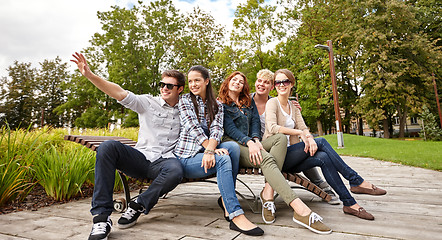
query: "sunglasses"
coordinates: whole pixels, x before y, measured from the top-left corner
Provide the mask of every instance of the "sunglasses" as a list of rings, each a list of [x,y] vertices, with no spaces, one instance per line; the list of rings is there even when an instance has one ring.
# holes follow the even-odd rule
[[[167,89],[172,90],[174,86],[180,87],[181,85],[172,84],[168,83],[160,82],[159,85],[161,89],[164,88],[165,85],[167,88]]]
[[[286,86],[290,85],[291,81],[289,79],[285,79],[283,80],[279,80],[275,81],[275,86],[279,86],[281,85]]]

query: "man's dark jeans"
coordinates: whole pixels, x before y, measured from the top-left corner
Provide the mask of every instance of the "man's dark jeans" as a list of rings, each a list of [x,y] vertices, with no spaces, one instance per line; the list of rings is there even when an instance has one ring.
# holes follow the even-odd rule
[[[109,215],[113,212],[113,191],[115,179],[115,172],[117,168],[128,176],[136,178],[145,178],[154,179],[149,188],[138,197],[138,203],[142,204],[145,208],[146,215],[158,201],[159,197],[172,190],[181,182],[183,175],[183,170],[180,161],[175,158],[161,158],[153,162],[148,161],[142,153],[134,148],[113,140],[102,142],[97,151],[95,170],[95,183],[91,211],[92,215],[104,214]]]
[[[356,204],[356,200],[352,196],[342,181],[341,176],[337,173],[341,173],[344,178],[348,180],[351,186],[358,186],[365,180],[359,176],[357,172],[347,165],[324,138],[316,138],[315,141],[317,143],[318,149],[314,156],[310,156],[309,153],[305,153],[304,150],[305,144],[302,142],[289,146],[287,150],[287,153],[283,168],[283,171],[290,172],[300,172],[313,167],[318,166],[320,167],[325,178],[329,184],[338,194],[344,206],[350,206]]]

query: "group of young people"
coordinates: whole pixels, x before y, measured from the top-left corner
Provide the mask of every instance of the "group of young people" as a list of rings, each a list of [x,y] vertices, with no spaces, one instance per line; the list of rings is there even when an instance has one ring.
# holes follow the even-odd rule
[[[95,173],[95,182],[91,212],[94,217],[92,230],[88,239],[106,239],[111,230],[112,224],[110,217],[113,210],[113,187],[115,179],[115,170],[119,169],[131,177],[153,179],[152,185],[135,200],[130,202],[126,211],[117,222],[120,228],[132,227],[142,213],[147,214],[158,201],[159,197],[172,190],[181,182],[182,178],[199,178],[216,174],[218,187],[221,195],[217,202],[229,224],[230,229],[252,236],[259,236],[265,234],[262,229],[247,219],[235,193],[236,180],[239,166],[261,168],[265,179],[264,187],[260,194],[263,221],[269,225],[275,221],[276,208],[274,202],[275,192],[279,194],[287,205],[293,209],[293,221],[316,233],[327,234],[332,231],[323,221],[322,217],[313,211],[297,196],[283,176],[281,172],[302,172],[316,184],[334,196],[330,188],[334,189],[343,203],[343,212],[363,219],[374,220],[373,216],[362,208],[350,194],[339,174],[350,182],[350,192],[377,195],[384,195],[386,191],[377,187],[365,180],[349,167],[323,138],[314,138],[305,124],[298,103],[289,100],[296,80],[292,72],[286,69],[280,69],[274,73],[265,69],[258,72],[255,84],[256,93],[251,94],[246,76],[238,71],[232,73],[224,81],[216,98],[208,69],[200,65],[191,67],[186,75],[190,93],[181,95],[184,89],[186,76],[177,70],[168,70],[163,72],[160,83],[160,96],[142,95],[125,90],[118,85],[97,76],[89,69],[85,56],[76,52],[72,61],[76,63],[81,73],[98,88],[124,106],[138,113],[139,119],[139,133],[137,145],[133,148],[116,141],[104,141],[97,150]],[[279,95],[271,99],[269,93],[274,87]],[[317,166],[321,168],[326,181],[318,174]]]

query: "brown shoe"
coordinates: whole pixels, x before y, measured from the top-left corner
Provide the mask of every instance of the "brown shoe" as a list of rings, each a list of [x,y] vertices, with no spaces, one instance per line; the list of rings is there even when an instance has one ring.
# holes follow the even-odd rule
[[[316,233],[321,234],[328,234],[332,232],[332,230],[322,222],[323,219],[319,215],[312,211],[309,215],[305,216],[301,216],[299,215],[294,211],[293,221],[298,224],[299,224]]]
[[[372,184],[372,188],[365,188],[357,186],[352,186],[350,189],[351,192],[357,194],[361,194],[378,195],[384,195],[388,192],[386,190],[379,188]]]
[[[357,210],[355,210],[352,208],[348,206],[344,206],[343,208],[343,212],[346,214],[348,214],[353,215],[366,220],[374,220],[374,216],[366,211],[365,209],[361,207]]]
[[[273,199],[269,200],[265,200],[263,197],[263,192],[262,190],[260,194],[260,198],[262,205],[262,217],[263,221],[267,224],[270,224],[275,222],[275,215],[276,207]]]

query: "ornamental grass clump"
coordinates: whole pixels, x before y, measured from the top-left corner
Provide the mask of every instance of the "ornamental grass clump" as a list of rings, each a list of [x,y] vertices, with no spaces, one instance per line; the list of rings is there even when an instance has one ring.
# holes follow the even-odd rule
[[[32,189],[35,184],[31,179],[31,167],[39,149],[45,144],[41,142],[40,143],[39,138],[44,132],[37,133],[30,131],[29,128],[25,130],[21,129],[12,132],[7,124],[0,129],[0,206],[1,206],[15,200],[23,200]]]
[[[68,200],[77,195],[82,194],[81,189],[82,185],[93,175],[95,154],[87,148],[80,146],[74,146],[69,144],[60,149],[55,146],[52,146],[46,151],[42,153],[38,161],[34,165],[35,177],[40,185],[44,187],[46,194],[58,201]]]

